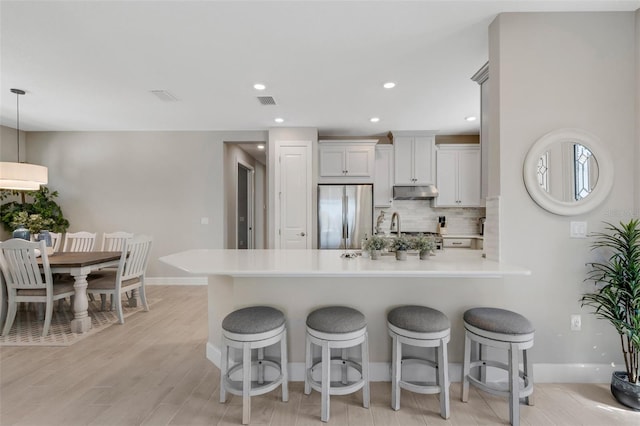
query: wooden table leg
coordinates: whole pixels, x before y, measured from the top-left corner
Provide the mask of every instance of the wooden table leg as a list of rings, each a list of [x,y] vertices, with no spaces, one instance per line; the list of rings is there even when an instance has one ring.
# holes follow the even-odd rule
[[[70,324],[72,333],[83,333],[88,331],[92,328],[91,319],[88,314],[88,302],[86,288],[87,290],[87,273],[75,275],[75,283],[74,284],[75,294],[73,306],[74,318]]]

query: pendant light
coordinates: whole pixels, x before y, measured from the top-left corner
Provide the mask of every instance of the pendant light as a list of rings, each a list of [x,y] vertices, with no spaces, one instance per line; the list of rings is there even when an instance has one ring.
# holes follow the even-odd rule
[[[19,140],[20,136],[19,117],[19,96],[25,94],[25,91],[18,89],[10,89],[11,92],[16,94],[16,108],[17,112],[16,129],[17,151],[17,162],[0,162],[0,189],[5,189],[26,191],[39,190],[41,185],[46,185],[48,182],[48,172],[47,167],[20,162],[20,147]]]

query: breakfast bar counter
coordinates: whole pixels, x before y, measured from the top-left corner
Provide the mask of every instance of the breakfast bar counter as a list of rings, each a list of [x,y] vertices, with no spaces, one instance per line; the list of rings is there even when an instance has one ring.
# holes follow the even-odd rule
[[[164,256],[159,260],[192,275],[208,277],[209,331],[207,357],[218,366],[220,358],[221,321],[226,315],[237,308],[255,305],[269,305],[282,310],[286,316],[289,339],[290,376],[292,380],[303,380],[305,321],[307,314],[317,307],[331,305],[342,305],[354,307],[365,314],[368,324],[372,380],[388,380],[389,340],[386,329],[386,313],[394,307],[403,304],[421,304],[441,310],[450,318],[452,325],[452,339],[450,343],[450,360],[462,359],[463,336],[461,314],[469,307],[482,305],[490,306],[498,293],[511,290],[511,278],[531,275],[527,268],[484,259],[480,250],[454,249],[439,251],[428,260],[420,260],[417,254],[409,254],[407,261],[397,261],[394,256],[383,256],[377,260],[359,256],[345,258],[343,250],[248,250],[196,249]]]

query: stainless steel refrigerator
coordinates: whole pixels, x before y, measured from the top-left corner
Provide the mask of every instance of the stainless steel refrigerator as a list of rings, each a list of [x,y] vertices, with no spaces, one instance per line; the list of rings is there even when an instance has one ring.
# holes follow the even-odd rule
[[[318,189],[318,248],[323,249],[356,249],[361,248],[361,240],[372,235],[373,223],[373,188],[372,184],[345,185],[319,184]]]

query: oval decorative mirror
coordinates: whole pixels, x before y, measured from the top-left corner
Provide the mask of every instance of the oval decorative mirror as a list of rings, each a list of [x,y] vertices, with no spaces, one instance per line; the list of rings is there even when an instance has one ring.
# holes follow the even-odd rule
[[[609,152],[594,135],[580,129],[558,129],[546,134],[536,141],[528,152],[524,162],[523,175],[525,186],[532,199],[541,207],[550,212],[560,215],[577,215],[585,213],[596,207],[606,198],[613,184],[613,163]]]

